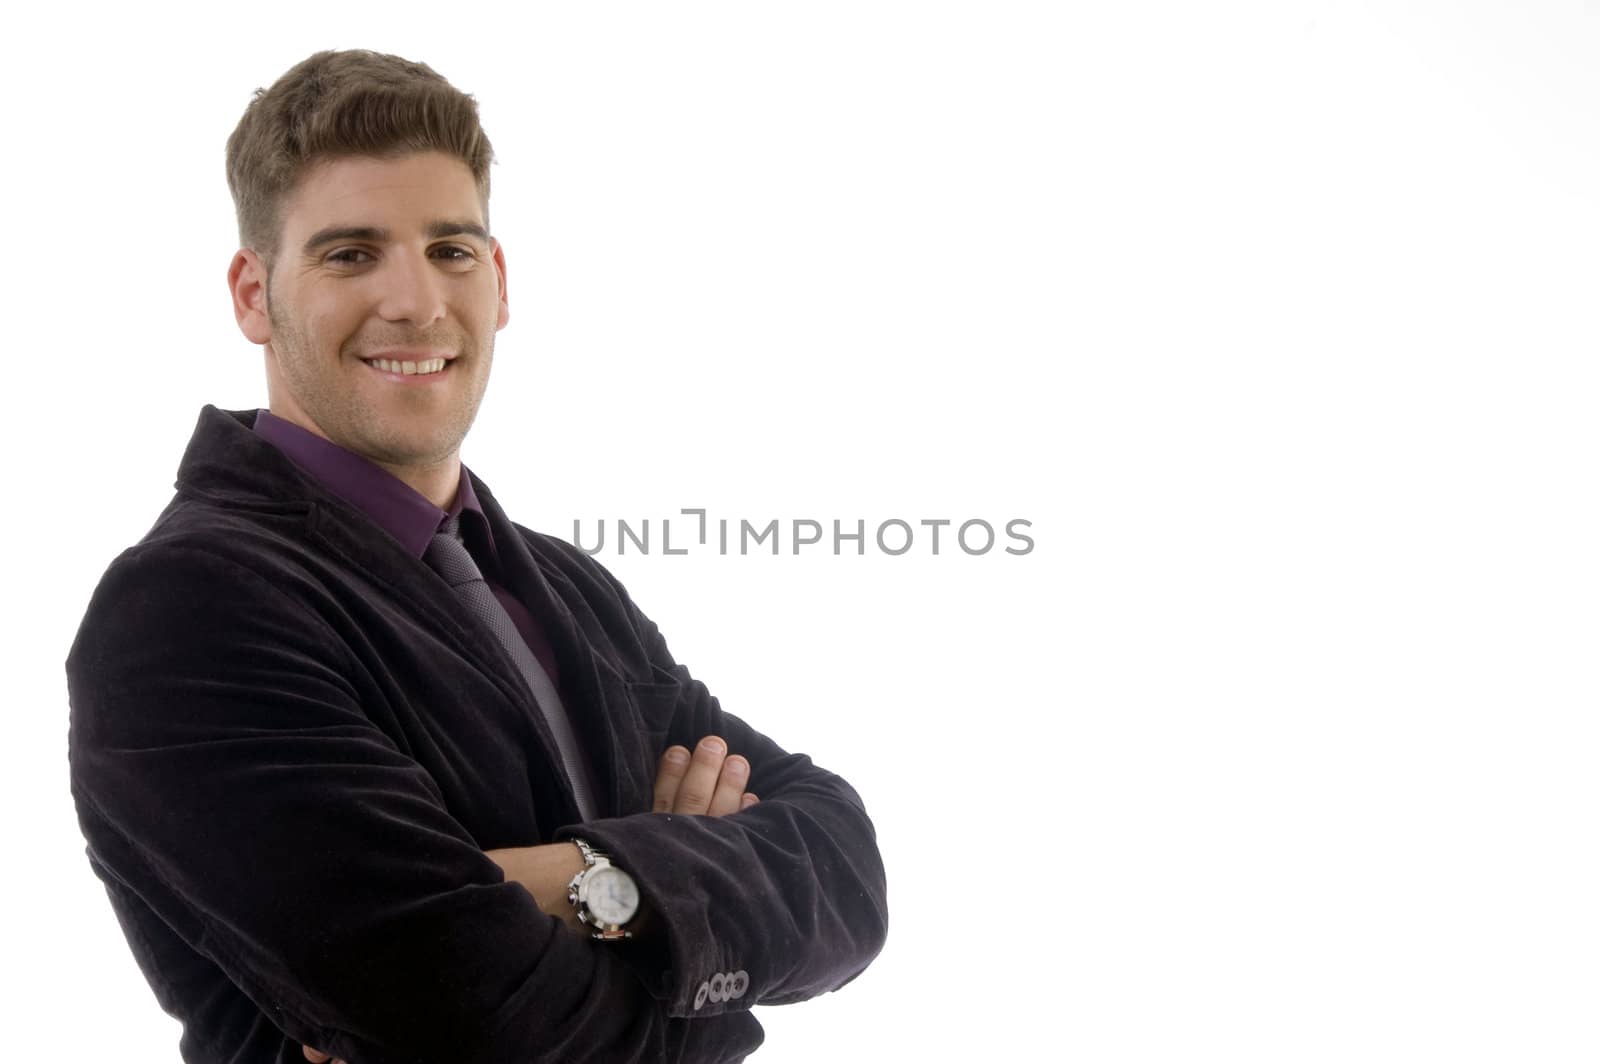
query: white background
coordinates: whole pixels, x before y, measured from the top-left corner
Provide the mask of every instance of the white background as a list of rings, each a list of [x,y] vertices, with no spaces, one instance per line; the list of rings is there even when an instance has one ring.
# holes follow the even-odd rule
[[[321,47],[369,47],[424,60],[478,99],[497,153],[491,217],[509,259],[512,324],[499,337],[494,384],[463,455],[520,522],[570,538],[573,520],[662,518],[692,506],[738,520],[1030,519],[1033,553],[767,556],[603,557],[727,708],[857,783],[878,826],[890,876],[892,935],[879,961],[841,994],[760,1014],[769,1034],[759,1061],[1591,1061],[1600,1056],[1596,676],[1600,607],[1596,336],[1600,12],[1593,3],[808,3],[217,5],[204,11],[50,4],[5,25],[7,462],[13,487],[8,531],[5,975],[9,1058],[133,1062],[175,1061],[178,1025],[156,1007],[85,858],[67,788],[64,657],[95,581],[162,508],[201,404],[263,405],[262,357],[234,328],[223,274],[237,243],[222,146],[252,92]]]

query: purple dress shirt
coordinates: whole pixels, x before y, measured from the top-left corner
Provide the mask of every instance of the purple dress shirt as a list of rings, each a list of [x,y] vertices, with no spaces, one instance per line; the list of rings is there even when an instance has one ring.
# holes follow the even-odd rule
[[[289,459],[333,493],[363,513],[419,560],[446,517],[459,515],[462,535],[488,586],[510,616],[516,628],[559,691],[560,679],[555,655],[542,630],[525,606],[499,580],[498,561],[491,531],[473,489],[464,464],[452,509],[443,511],[403,481],[368,460],[262,408],[256,414],[254,432],[279,448]]]

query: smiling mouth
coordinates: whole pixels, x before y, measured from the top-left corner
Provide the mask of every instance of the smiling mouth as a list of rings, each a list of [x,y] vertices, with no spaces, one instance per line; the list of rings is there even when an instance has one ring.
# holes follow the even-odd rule
[[[429,375],[442,372],[450,361],[441,357],[419,361],[399,361],[384,359],[363,360],[367,365],[385,372],[407,375]]]

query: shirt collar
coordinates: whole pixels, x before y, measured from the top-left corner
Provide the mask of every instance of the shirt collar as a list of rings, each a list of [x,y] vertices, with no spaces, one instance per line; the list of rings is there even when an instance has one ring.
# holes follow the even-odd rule
[[[461,465],[459,485],[450,510],[442,510],[405,482],[365,458],[263,409],[257,411],[253,431],[276,447],[325,488],[360,511],[400,543],[411,554],[421,559],[434,534],[448,515],[460,517],[464,536],[473,525],[493,552],[493,538],[466,466]]]

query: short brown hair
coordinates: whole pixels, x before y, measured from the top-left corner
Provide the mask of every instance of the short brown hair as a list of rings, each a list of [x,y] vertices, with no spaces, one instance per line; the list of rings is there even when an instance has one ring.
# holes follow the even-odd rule
[[[258,89],[226,144],[227,181],[235,203],[241,245],[255,249],[270,266],[277,253],[283,202],[313,165],[326,160],[354,156],[391,157],[418,151],[439,151],[456,157],[468,166],[476,182],[487,225],[492,147],[480,124],[475,99],[457,89],[425,64],[367,50],[319,51],[288,70],[268,89]]]

